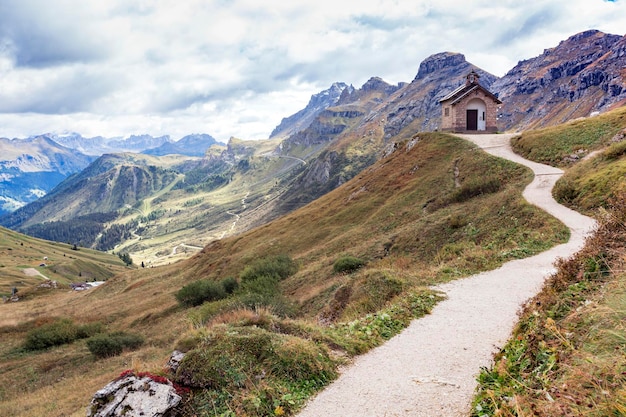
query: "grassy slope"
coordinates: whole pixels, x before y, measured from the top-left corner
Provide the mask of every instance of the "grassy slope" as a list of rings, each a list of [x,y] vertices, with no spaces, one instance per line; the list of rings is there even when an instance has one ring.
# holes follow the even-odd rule
[[[55,280],[61,285],[67,287],[70,282],[105,280],[124,270],[124,263],[116,256],[82,248],[76,251],[72,249],[72,245],[50,242],[30,237],[4,228],[0,228],[0,295],[10,295],[12,287],[16,287],[20,295],[27,295],[26,289],[39,284],[46,279],[40,275],[30,276],[24,273],[25,269],[33,268],[49,279]],[[47,266],[40,266],[43,262]]]
[[[626,107],[622,107],[615,110],[595,117],[576,120],[557,126],[525,132],[512,140],[512,145],[515,151],[526,158],[535,161],[555,166],[567,167],[573,164],[567,157],[576,153],[579,157],[583,157],[592,151],[601,149],[609,144],[610,140],[626,127]]]
[[[263,326],[244,311],[221,315],[222,324],[209,328],[219,307],[210,304],[186,310],[177,305],[173,294],[185,284],[203,278],[219,280],[238,274],[254,260],[273,254],[288,254],[299,263],[299,271],[281,283],[280,292],[292,306],[293,321],[267,313],[268,329],[289,328],[288,335],[267,335],[282,346],[304,346],[299,352],[313,349],[306,340],[313,337],[325,355],[340,347],[348,354],[360,352],[383,339],[371,337],[371,332],[383,333],[380,327],[390,316],[396,332],[407,323],[415,303],[430,299],[422,286],[493,268],[510,259],[531,255],[567,238],[565,228],[549,216],[524,202],[519,193],[532,177],[529,170],[485,154],[461,139],[439,134],[421,134],[412,147],[401,143],[395,152],[338,189],[295,212],[247,233],[212,243],[192,259],[168,267],[150,268],[123,273],[96,290],[79,294],[66,292],[11,305],[0,305],[0,371],[4,376],[0,388],[0,415],[47,415],[82,416],[91,395],[123,369],[160,370],[172,348],[190,337],[196,350],[206,348],[196,339],[203,334],[230,328],[244,333],[241,322]],[[23,353],[18,348],[29,330],[56,317],[69,317],[79,324],[101,321],[110,330],[123,330],[142,334],[148,342],[144,348],[112,358],[94,361],[82,341],[37,353]],[[367,260],[366,267],[352,274],[333,273],[333,262],[344,253]],[[279,389],[265,378],[262,387],[252,384],[236,391],[252,401],[268,397],[268,389]],[[321,316],[335,320],[335,328],[320,327],[316,322]],[[207,391],[199,390],[195,406],[208,405]],[[390,285],[401,290],[380,295]],[[320,384],[297,391],[305,395]],[[384,315],[366,315],[383,307]]]
[[[626,339],[626,312],[625,307],[626,276],[623,272],[626,210],[625,204],[626,141],[611,143],[610,138],[620,139],[618,133],[626,128],[626,107],[604,115],[523,135],[521,139],[525,148],[535,148],[530,156],[542,161],[558,161],[584,143],[586,149],[600,150],[595,156],[577,163],[567,171],[555,188],[555,197],[576,209],[596,215],[601,225],[582,251],[561,264],[556,275],[550,279],[543,291],[528,304],[511,339],[497,356],[495,365],[481,374],[479,392],[475,401],[474,415],[522,416],[527,415],[626,416],[626,364],[624,348]]]

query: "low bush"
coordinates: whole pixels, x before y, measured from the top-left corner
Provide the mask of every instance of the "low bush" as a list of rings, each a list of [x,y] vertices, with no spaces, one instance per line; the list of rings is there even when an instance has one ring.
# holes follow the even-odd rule
[[[227,294],[231,294],[235,292],[239,285],[237,280],[235,278],[231,277],[226,277],[228,278],[223,279],[220,283],[224,289]]]
[[[103,327],[101,323],[96,322],[81,326],[77,325],[68,319],[60,319],[50,323],[46,324],[32,330],[27,334],[26,339],[23,345],[24,349],[29,351],[42,350],[51,347],[71,343],[79,339],[90,337],[101,332]]]
[[[261,277],[269,277],[274,278],[280,281],[294,274],[298,268],[296,263],[287,255],[277,255],[273,256],[269,256],[255,261],[244,268],[240,275],[240,278],[242,282],[252,281]]]
[[[360,317],[364,315],[376,312],[395,297],[401,294],[405,286],[403,282],[388,271],[384,270],[370,270],[362,274],[355,283],[353,290],[348,303],[342,315],[342,319]]]
[[[614,160],[619,158],[626,154],[626,141],[622,141],[611,145],[603,151],[602,155],[605,159],[610,160]]]
[[[333,271],[336,273],[350,273],[355,271],[359,269],[365,265],[365,261],[359,258],[352,256],[346,255],[348,256],[343,256],[339,258],[334,262],[333,267]]]
[[[296,315],[297,310],[293,303],[292,303],[280,293],[272,294],[246,293],[237,295],[237,305],[242,308],[255,309],[262,307],[264,307],[270,310],[279,317],[292,317]]]
[[[121,354],[125,350],[133,350],[139,348],[144,342],[142,335],[120,332],[108,334],[99,334],[92,337],[87,340],[87,347],[92,354],[98,358],[102,358],[114,356]]]
[[[217,326],[212,329],[210,341],[187,353],[176,373],[175,381],[185,386],[206,389],[192,399],[200,409],[200,403],[210,403],[213,415],[229,415],[228,410],[237,409],[240,415],[290,415],[301,406],[307,396],[319,389],[336,377],[336,363],[329,355],[327,349],[312,341],[282,334],[273,333],[257,327],[241,327]],[[222,392],[229,392],[228,398],[202,398],[202,395],[216,395]]]
[[[178,302],[183,305],[188,307],[197,306],[209,301],[214,301],[226,298],[228,294],[223,285],[217,282],[208,280],[199,280],[191,283],[183,287],[177,292],[175,296]]]

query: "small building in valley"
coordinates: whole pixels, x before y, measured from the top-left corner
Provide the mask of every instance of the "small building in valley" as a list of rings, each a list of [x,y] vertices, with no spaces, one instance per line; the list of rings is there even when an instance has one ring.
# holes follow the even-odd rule
[[[479,83],[479,75],[473,70],[467,75],[465,84],[461,86],[440,100],[442,108],[442,117],[441,130],[463,133],[492,133],[497,132],[496,118],[497,108],[502,103],[497,96],[490,92]]]

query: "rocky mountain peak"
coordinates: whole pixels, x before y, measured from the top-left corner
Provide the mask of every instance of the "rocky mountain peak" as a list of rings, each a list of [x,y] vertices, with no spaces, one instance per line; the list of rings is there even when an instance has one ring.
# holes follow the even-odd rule
[[[428,57],[421,63],[417,74],[414,80],[424,79],[427,75],[446,69],[467,65],[467,62],[463,54],[451,52],[443,52],[441,53],[434,54]]]
[[[573,35],[566,40],[561,42],[562,43],[574,42],[576,43],[581,41],[587,38],[595,36],[599,36],[603,37],[605,34],[602,32],[598,30],[592,29],[593,30],[589,30],[578,33],[574,35]],[[608,36],[612,36],[614,35],[610,35]]]
[[[504,103],[499,116],[500,129],[509,129],[513,127],[520,129],[536,128],[551,124],[562,123],[573,118],[589,116],[594,111],[603,111],[626,101],[626,80],[623,75],[624,61],[626,54],[626,37],[604,33],[597,30],[589,30],[571,36],[554,47],[544,50],[543,54],[527,60],[521,61],[503,77],[494,83],[492,90],[498,93]]]
[[[392,87],[391,85],[385,82],[382,78],[378,77],[371,77],[362,87],[363,92],[364,91],[384,91],[390,87]]]
[[[270,138],[279,136],[286,137],[306,128],[320,112],[336,104],[344,91],[352,92],[354,88],[342,82],[335,82],[327,89],[312,95],[306,107],[298,112],[288,117],[282,119],[281,123],[272,131]]]

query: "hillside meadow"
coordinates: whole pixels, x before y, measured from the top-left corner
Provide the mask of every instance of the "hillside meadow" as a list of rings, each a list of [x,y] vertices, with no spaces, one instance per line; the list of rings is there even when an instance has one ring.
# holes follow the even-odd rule
[[[533,177],[527,168],[487,155],[470,143],[447,134],[423,133],[396,144],[395,150],[337,189],[294,212],[242,234],[213,241],[192,258],[167,266],[124,271],[97,289],[79,293],[60,290],[38,295],[22,302],[0,305],[0,415],[25,416],[83,416],[93,393],[127,369],[160,373],[189,388],[181,415],[289,415],[295,413],[306,399],[336,377],[338,366],[395,335],[414,318],[428,313],[440,297],[427,286],[496,267],[509,260],[530,256],[568,239],[568,229],[551,217],[525,202],[520,193]],[[94,337],[116,338],[118,333],[144,342],[100,358],[93,353]],[[177,374],[164,374],[163,367],[174,347],[188,353]],[[197,284],[206,298],[198,303],[182,296]]]
[[[93,250],[81,248],[68,244],[52,242],[34,238],[0,227],[0,296],[10,296],[13,288],[18,289],[18,296],[23,298],[33,295],[35,287],[45,282],[46,278],[56,281],[62,288],[69,288],[69,284],[74,282],[103,281],[125,270],[125,265],[117,256]],[[38,291],[45,292],[45,288]]]

